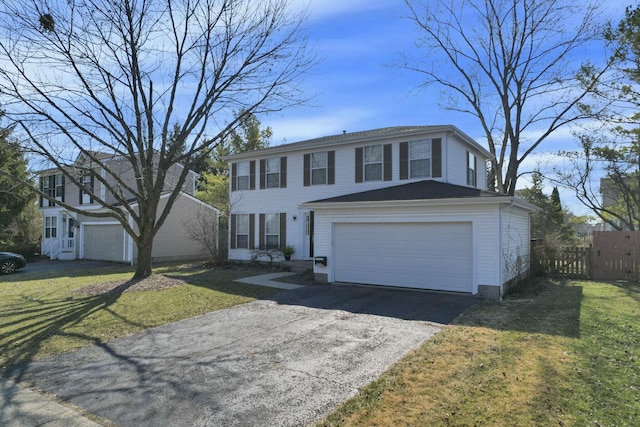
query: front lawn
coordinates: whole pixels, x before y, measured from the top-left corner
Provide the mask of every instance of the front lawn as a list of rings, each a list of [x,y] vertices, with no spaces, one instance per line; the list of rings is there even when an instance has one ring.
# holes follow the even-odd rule
[[[234,279],[265,273],[244,267],[221,269],[206,269],[197,264],[167,264],[154,269],[154,274],[165,276],[148,282],[152,284],[134,292],[125,292],[126,286],[131,291],[138,288],[127,283],[133,272],[131,267],[116,265],[88,270],[81,270],[47,273],[21,273],[0,277],[0,373],[6,373],[24,363],[91,344],[96,344],[152,327],[273,295],[280,290],[232,282]]]
[[[322,426],[449,426],[500,425],[535,426],[640,426],[640,285],[625,283],[600,283],[588,282],[538,282],[535,289],[502,302],[486,301],[474,306],[438,335],[413,352],[323,421]]]

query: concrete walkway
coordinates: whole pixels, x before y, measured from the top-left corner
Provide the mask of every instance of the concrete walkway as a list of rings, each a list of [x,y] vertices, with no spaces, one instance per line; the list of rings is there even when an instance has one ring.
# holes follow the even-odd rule
[[[0,391],[2,395],[2,404],[0,408],[0,425],[7,427],[34,427],[38,426],[57,427],[99,427],[99,425],[85,417],[75,410],[61,404],[40,394],[20,386],[12,381],[0,377]]]
[[[0,426],[7,427],[35,427],[39,426],[56,427],[99,427],[100,425],[83,416],[70,405],[66,406],[44,395],[21,386],[10,380],[0,377],[0,393],[2,400],[0,407]],[[275,281],[272,279],[297,274],[286,272],[282,273],[275,273],[238,279],[237,282],[270,287],[287,290],[300,288],[304,286]],[[40,265],[52,264],[44,262]]]
[[[274,273],[244,278],[235,280],[237,282],[255,285],[264,286],[286,290],[291,290],[300,288],[305,286],[301,285],[287,283],[276,281],[274,279],[282,277],[295,275],[297,273],[285,272],[280,272],[278,273]]]

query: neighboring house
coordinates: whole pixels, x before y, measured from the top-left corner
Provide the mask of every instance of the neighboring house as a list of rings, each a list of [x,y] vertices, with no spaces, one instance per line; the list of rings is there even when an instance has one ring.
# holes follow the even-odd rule
[[[486,191],[487,162],[492,155],[453,125],[394,127],[336,135],[227,156],[231,165],[229,259],[247,260],[257,254],[256,249],[277,248],[290,245],[296,249],[294,259],[314,260],[314,276],[324,282],[342,282],[463,292],[493,298],[502,297],[508,282],[529,271],[530,215],[537,208],[517,198]]]
[[[110,218],[99,218],[72,212],[50,200],[40,196],[40,211],[43,216],[42,254],[54,259],[87,259],[134,263],[137,256],[137,249],[132,239],[117,220]],[[190,171],[182,191],[174,203],[170,213],[154,239],[153,258],[156,261],[203,258],[208,255],[208,251],[198,242],[191,238],[187,229],[190,221],[195,221],[197,215],[213,215],[217,220],[221,211],[202,202],[194,197],[197,173]],[[60,201],[84,211],[108,211],[94,200],[92,194],[112,205],[117,205],[115,197],[106,186],[102,185],[95,177],[99,175],[104,178],[109,177],[100,166],[90,167],[90,158],[81,154],[72,165],[67,166],[67,170],[75,173],[84,184],[81,188],[66,180],[64,174],[57,169],[39,171],[40,188],[42,192]],[[93,157],[97,156],[127,184],[135,182],[135,177],[127,162],[120,157],[99,153],[93,153]],[[164,207],[169,195],[169,190],[173,189],[179,175],[181,166],[176,165],[169,170],[165,184],[166,193],[162,194],[158,209],[158,216]],[[131,204],[135,209],[137,204],[130,194],[123,193],[125,199],[132,200]]]

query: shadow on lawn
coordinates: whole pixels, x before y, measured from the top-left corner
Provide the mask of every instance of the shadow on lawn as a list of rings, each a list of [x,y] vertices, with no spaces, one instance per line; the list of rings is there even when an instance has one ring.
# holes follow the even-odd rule
[[[583,288],[577,285],[573,285],[568,282],[554,282],[541,279],[533,279],[516,293],[506,296],[503,301],[485,301],[477,307],[466,312],[454,322],[460,325],[484,327],[500,330],[517,331],[531,333],[554,335],[576,338],[580,338],[580,319],[583,296]]]
[[[6,307],[0,315],[0,319],[6,332],[0,335],[0,353],[9,357],[10,362],[3,366],[1,372],[2,376],[20,381],[21,375],[49,337],[57,336],[83,340],[88,344],[103,345],[98,337],[72,332],[68,330],[96,312],[105,311],[131,325],[144,327],[119,315],[110,308],[120,297],[124,291],[136,282],[130,281],[111,292],[95,296],[62,298],[53,300],[43,300],[33,297],[25,297],[20,301]],[[5,321],[9,318],[15,318],[11,321]]]

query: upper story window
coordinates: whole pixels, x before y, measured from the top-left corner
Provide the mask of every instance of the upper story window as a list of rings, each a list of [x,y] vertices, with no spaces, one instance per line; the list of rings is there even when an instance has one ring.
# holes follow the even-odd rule
[[[431,141],[427,140],[420,141],[413,141],[409,142],[409,178],[431,177]]]
[[[475,187],[477,186],[477,160],[475,155],[471,152],[467,152],[467,185]]]
[[[327,183],[327,170],[328,166],[327,159],[327,152],[322,152],[320,153],[315,153],[311,154],[311,185],[321,185]]]
[[[53,174],[55,175],[41,176],[40,179],[40,188],[42,193],[54,199],[64,202],[65,188],[65,177],[61,174]],[[55,202],[51,199],[47,199],[42,196],[40,198],[40,206],[54,206]]]
[[[237,165],[237,190],[248,190],[249,188],[250,167],[249,162],[239,162]]]
[[[231,191],[242,190],[255,190],[255,161],[234,162],[231,166]]]
[[[260,162],[260,189],[271,188],[286,188],[286,179],[287,157],[276,157],[274,158],[262,159]]]
[[[89,204],[93,203],[94,179],[93,172],[86,170],[80,171],[79,181],[82,185],[79,191],[79,204]]]
[[[392,153],[391,144],[385,145],[374,145],[356,148],[355,179],[356,183],[370,181],[388,181],[392,179]]]
[[[419,178],[438,178],[442,177],[442,146],[440,137],[432,139],[418,140],[400,143],[400,179]]]
[[[325,152],[318,152],[304,155],[304,186],[315,185],[323,185],[327,184],[331,185],[335,183],[335,151],[329,151]]]

